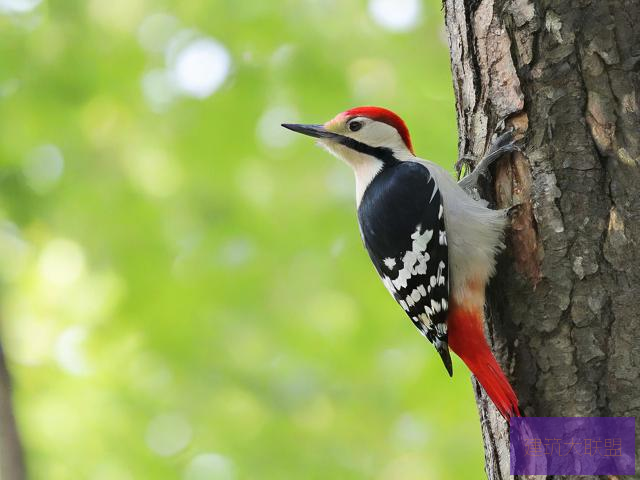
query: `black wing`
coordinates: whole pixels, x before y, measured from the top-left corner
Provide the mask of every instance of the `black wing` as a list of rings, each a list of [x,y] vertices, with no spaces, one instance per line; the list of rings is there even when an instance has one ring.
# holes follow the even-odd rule
[[[437,349],[448,372],[452,376],[452,366],[448,348],[446,320],[448,311],[449,289],[449,273],[448,250],[442,201],[438,187],[425,166],[414,162],[399,162],[398,164],[386,167],[376,176],[365,192],[358,210],[358,218],[365,246],[375,267],[387,288],[409,316],[415,325]]]

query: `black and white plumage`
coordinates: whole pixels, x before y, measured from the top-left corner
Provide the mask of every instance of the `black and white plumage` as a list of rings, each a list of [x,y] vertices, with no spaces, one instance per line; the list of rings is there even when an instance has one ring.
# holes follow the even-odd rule
[[[447,319],[449,296],[449,262],[442,199],[436,183],[425,166],[414,162],[386,162],[382,169],[366,188],[358,209],[358,218],[364,244],[375,267],[385,286],[425,337],[436,347],[450,375],[452,374],[452,366],[447,344]]]
[[[323,125],[282,124],[285,128],[317,138],[323,147],[350,165],[355,174],[359,224],[365,246],[376,269],[386,287],[418,328],[436,347],[450,375],[452,371],[449,347],[461,358],[474,374],[505,419],[520,415],[517,396],[493,355],[484,335],[483,327],[485,287],[495,268],[496,255],[501,248],[506,219],[506,210],[495,211],[470,196],[479,176],[489,165],[503,154],[516,150],[510,135],[501,135],[469,178],[456,183],[446,171],[434,163],[417,158],[414,154],[408,130],[404,122],[394,112],[378,107],[359,107],[345,111]]]
[[[323,125],[282,124],[288,129],[317,138],[320,145],[349,165],[355,174],[358,217],[364,244],[382,281],[416,326],[437,349],[450,375],[452,371],[449,346],[469,365],[477,358],[488,358],[489,349],[476,356],[477,336],[483,337],[481,321],[472,321],[476,333],[465,335],[467,326],[461,327],[469,313],[481,320],[483,313],[485,284],[494,272],[496,254],[501,248],[506,216],[504,211],[493,211],[467,194],[473,186],[472,178],[456,183],[448,172],[438,165],[415,157],[407,127],[400,117],[388,110],[377,107],[359,107],[342,113]],[[479,171],[486,171],[486,167],[503,153],[514,150],[508,145],[503,145],[489,160],[481,162]]]

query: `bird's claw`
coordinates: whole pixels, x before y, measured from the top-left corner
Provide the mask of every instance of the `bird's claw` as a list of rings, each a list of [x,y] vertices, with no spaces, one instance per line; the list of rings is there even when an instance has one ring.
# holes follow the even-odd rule
[[[468,190],[476,187],[481,177],[491,182],[491,173],[489,167],[504,155],[510,153],[517,151],[521,151],[521,147],[516,141],[514,128],[510,127],[504,131],[504,121],[501,121],[484,156],[480,161],[476,161],[472,156],[464,155],[456,162],[455,166],[458,177],[458,182],[463,188]],[[465,166],[466,170],[464,178],[460,180],[462,171]]]
[[[491,143],[482,160],[478,161],[471,155],[463,154],[455,164],[455,168],[459,179],[464,167],[468,169],[473,169],[478,166],[488,167],[492,163],[504,154],[516,151],[521,151],[521,147],[517,143],[515,139],[515,131],[512,126],[503,131],[505,121],[501,121],[495,132],[501,132],[494,134]]]
[[[502,127],[498,127],[490,145],[485,155],[487,157],[498,152],[502,154],[515,151],[522,151],[520,146],[515,138],[515,130],[512,126],[502,132]]]

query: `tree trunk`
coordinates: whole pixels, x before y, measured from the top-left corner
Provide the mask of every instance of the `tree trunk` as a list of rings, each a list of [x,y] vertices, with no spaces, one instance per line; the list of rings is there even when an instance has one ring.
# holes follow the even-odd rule
[[[497,124],[504,118],[522,137],[523,151],[500,161],[496,167],[493,184],[482,193],[501,209],[519,203],[495,279],[489,289],[488,335],[498,360],[511,379],[526,416],[640,416],[640,106],[640,1],[634,0],[444,0],[457,111],[460,153],[481,157]],[[509,477],[508,427],[475,383],[484,439],[487,476],[492,480]],[[640,455],[636,454],[636,469],[640,473]]]
[[[16,426],[12,405],[12,392],[10,379],[1,343],[0,346],[0,480],[24,480],[25,476],[25,469],[21,444]]]

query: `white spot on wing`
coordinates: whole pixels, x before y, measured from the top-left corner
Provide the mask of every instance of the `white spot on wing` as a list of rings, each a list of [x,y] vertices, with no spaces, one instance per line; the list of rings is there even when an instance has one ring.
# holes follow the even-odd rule
[[[441,311],[441,307],[440,303],[436,302],[435,300],[431,300],[431,304],[432,310],[436,312],[440,312]]]
[[[442,245],[447,245],[447,241],[446,232],[444,231],[440,231],[439,234],[439,244]]]
[[[443,208],[442,203],[439,207],[438,219],[441,219],[443,214]]]
[[[406,288],[408,279],[413,275],[418,274],[425,274],[427,270],[427,263],[430,257],[426,250],[427,246],[433,235],[433,230],[427,230],[420,234],[421,225],[418,225],[415,232],[411,235],[412,241],[412,249],[404,254],[402,261],[403,265],[398,274],[397,278],[392,281],[396,289]]]
[[[396,291],[391,279],[388,276],[384,275],[382,277],[383,284],[393,296]]]
[[[411,294],[411,296],[415,303],[419,301],[421,297],[420,292],[416,289],[414,289]]]
[[[396,264],[396,260],[393,258],[385,258],[383,261],[385,265],[389,270],[393,270]]]
[[[441,301],[443,311],[448,309],[448,304],[447,300],[443,298]]]
[[[426,291],[424,285],[423,286],[422,284],[418,286],[417,289],[421,296],[426,296]]]
[[[426,313],[423,313],[419,315],[419,319],[427,326],[429,326],[432,324],[432,320],[431,319]]]
[[[438,267],[437,276],[437,284],[440,285],[444,285],[446,280],[446,279],[442,271],[445,267],[445,263],[441,260]]]

